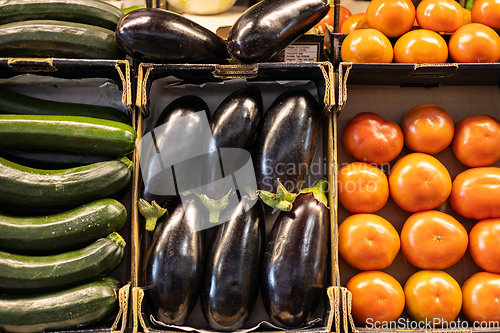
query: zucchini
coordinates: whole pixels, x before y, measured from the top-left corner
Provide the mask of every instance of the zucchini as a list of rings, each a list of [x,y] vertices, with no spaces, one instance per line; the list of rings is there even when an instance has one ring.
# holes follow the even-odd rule
[[[130,125],[112,121],[88,117],[41,115],[0,115],[0,148],[33,149],[49,149],[95,155],[119,157],[128,154],[134,149],[137,136],[136,132]]]
[[[54,58],[97,59],[125,59],[123,52],[118,47],[115,38],[115,31],[91,25],[78,23],[49,20],[31,20],[27,21],[16,22],[0,25],[0,57],[31,57]]]
[[[108,198],[91,202],[65,212],[45,216],[23,217],[0,214],[0,249],[15,253],[38,254],[61,252],[75,249],[88,244],[115,231],[119,231],[125,224],[127,217],[127,212],[125,208],[119,201]]]
[[[118,304],[118,292],[120,284],[115,278],[105,277],[73,288],[60,291],[34,295],[0,295],[0,331],[15,332],[41,332],[47,330],[60,330],[81,327],[96,323],[113,313]]]
[[[10,293],[26,293],[41,292],[51,290],[58,290],[83,283],[105,275],[118,266],[124,255],[125,241],[118,233],[114,232],[104,238],[100,238],[86,247],[76,250],[54,255],[40,256],[27,256],[0,251],[0,290]]]
[[[124,15],[122,11],[114,5],[98,0],[4,0],[0,2],[0,24],[4,24],[14,22],[32,20],[54,20],[88,24],[102,27],[114,31],[120,18]]]
[[[126,123],[130,123],[129,115],[121,110],[112,107],[73,103],[68,103],[41,99],[21,94],[0,88],[0,114],[7,114],[32,115],[58,115],[79,116],[92,117],[100,119],[104,119]]]
[[[109,197],[126,187],[130,181],[133,165],[125,156],[117,160],[106,161],[68,169],[50,170],[36,169],[23,166],[0,158],[0,205],[26,208],[31,207],[54,208],[75,207],[99,199]]]

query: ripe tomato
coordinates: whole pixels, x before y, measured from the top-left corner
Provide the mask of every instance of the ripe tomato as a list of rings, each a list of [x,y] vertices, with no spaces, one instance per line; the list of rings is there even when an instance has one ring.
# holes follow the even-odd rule
[[[464,18],[462,25],[468,24],[472,22],[471,19],[471,11],[469,9],[463,8]]]
[[[481,268],[486,271],[493,273],[500,273],[500,247],[497,245],[500,244],[500,219],[488,219],[477,222],[472,228],[469,234],[469,251],[474,262]]]
[[[379,165],[389,163],[400,154],[404,145],[404,140],[403,133],[399,125],[376,114],[371,112],[364,112],[356,115],[348,122],[342,133],[342,141],[344,147],[349,154],[358,160]]]
[[[373,29],[357,29],[346,36],[341,47],[341,56],[343,61],[357,63],[390,63],[393,59],[393,47],[389,40],[384,34],[377,30]]]
[[[347,288],[352,294],[352,315],[355,321],[363,325],[372,324],[375,322],[393,321],[399,318],[403,311],[405,306],[405,298],[403,289],[398,281],[388,274],[380,271],[364,271],[352,277],[347,284]]]
[[[338,237],[339,253],[344,260],[353,267],[360,270],[381,270],[391,265],[399,251],[400,247],[400,238],[398,233],[392,224],[384,218],[374,214],[354,214],[345,219],[340,225],[338,231]]]
[[[463,24],[463,8],[456,0],[422,0],[418,5],[416,11],[416,18],[418,23],[421,28],[431,30],[437,32],[453,32]]]
[[[345,19],[345,20],[340,28],[340,33],[344,34],[348,34],[353,31],[356,30],[356,27],[358,23],[363,18],[366,22],[366,13],[357,13],[352,15]]]
[[[413,274],[405,283],[404,290],[407,305],[406,309],[410,317],[416,321],[429,321],[435,323],[444,323],[441,321],[451,322],[457,317],[461,309],[462,303],[462,294],[460,286],[454,278],[444,271],[438,270],[422,270]]]
[[[453,182],[452,189],[449,199],[449,203],[457,213],[466,218],[480,220],[491,218],[500,218],[500,168],[494,167],[478,167],[466,170],[456,176]]]
[[[333,32],[334,27],[335,7],[332,6],[327,14],[323,18],[319,23],[314,26],[320,33],[324,34],[325,24]],[[343,6],[340,6],[339,26],[339,30],[343,23],[348,17],[352,15],[349,9]]]
[[[500,0],[475,0],[474,4],[471,9],[471,21],[475,23],[481,23],[488,26],[492,28],[500,28]]]
[[[367,20],[369,27],[380,31],[388,37],[398,37],[409,31],[413,26],[415,18],[415,6],[411,0],[371,0],[366,10]]]
[[[468,246],[468,239],[467,232],[463,225],[450,215],[445,213],[433,210],[413,213],[405,222],[401,231],[401,250],[406,259],[413,265],[422,269],[445,269],[455,264],[462,258],[466,251]]]
[[[450,58],[457,63],[492,63],[500,61],[500,37],[493,29],[485,25],[478,23],[471,23],[462,26],[455,31],[450,38],[448,45]]]
[[[412,30],[399,37],[394,46],[394,61],[397,63],[445,63],[448,58],[448,47],[446,42],[443,37],[436,32],[424,29],[415,29],[417,30]]]
[[[387,177],[378,167],[364,162],[355,162],[344,166],[339,170],[337,182],[338,186],[338,198],[341,205],[351,213],[373,213],[381,209],[386,203],[389,197],[389,189]]]
[[[403,132],[406,146],[411,150],[433,155],[440,152],[450,145],[454,136],[454,121],[444,109],[432,104],[423,104],[414,107],[404,115],[401,128]]]
[[[441,162],[431,155],[420,153],[411,153],[398,160],[394,165],[389,175],[389,184],[390,194],[395,203],[401,208],[410,212],[416,212],[430,210],[436,208],[445,202],[450,194],[452,183],[450,175],[447,169]]]
[[[500,319],[500,308],[498,305],[500,297],[500,275],[487,272],[479,272],[474,274],[464,282],[462,286],[463,302],[462,311],[466,318],[472,322],[485,323],[498,322]]]
[[[491,116],[485,115],[474,115],[463,118],[456,126],[455,135],[452,144],[452,148],[455,155],[460,162],[469,167],[474,167],[489,166],[500,160],[500,121]]]

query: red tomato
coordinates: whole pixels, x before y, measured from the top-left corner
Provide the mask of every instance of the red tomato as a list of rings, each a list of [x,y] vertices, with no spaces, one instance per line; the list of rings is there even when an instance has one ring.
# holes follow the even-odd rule
[[[415,29],[417,30],[412,30],[399,37],[394,46],[394,61],[397,63],[445,63],[448,58],[448,47],[446,42],[443,37],[436,32],[424,29]]]
[[[457,213],[466,218],[480,220],[500,217],[500,168],[494,167],[478,167],[466,170],[456,176],[452,186],[452,190],[449,198],[449,202],[452,207]]]
[[[500,0],[475,0],[475,1],[471,10],[471,21],[475,23],[481,23],[488,26],[492,28],[500,28]]]
[[[389,184],[390,194],[395,203],[401,208],[410,212],[416,212],[430,210],[436,208],[445,202],[450,194],[452,183],[450,175],[447,169],[441,162],[431,155],[420,153],[411,153],[398,160],[394,165],[389,175]]]
[[[398,37],[409,31],[413,26],[415,18],[415,6],[411,0],[371,0],[366,10],[366,16],[369,27],[380,31],[388,37]]]
[[[325,25],[333,32],[334,30],[335,7],[333,6],[332,6],[329,11],[318,24],[317,24],[313,27],[319,30],[318,31],[323,34],[324,33]],[[346,7],[342,6],[340,6],[339,26],[339,30],[342,25],[347,18],[352,15],[350,11]]]
[[[348,123],[344,129],[342,135],[342,139],[343,145],[347,152],[358,160],[379,165],[389,163],[401,153],[404,143],[404,139],[402,130],[395,122],[388,120],[372,112],[363,112],[353,117]],[[355,33],[353,31],[348,37]]]
[[[355,268],[361,270],[381,270],[391,265],[399,251],[400,247],[400,237],[393,225],[385,219],[375,214],[354,214],[345,219],[340,225],[338,231],[339,236],[338,243],[340,256],[349,264]]]
[[[357,13],[352,15],[345,19],[345,20],[340,28],[340,33],[344,34],[348,34],[353,31],[356,30],[356,27],[359,21],[364,18],[366,21],[366,13]]]
[[[463,225],[450,215],[437,211],[432,210],[415,213],[408,218],[404,224],[401,233],[401,250],[406,259],[413,265],[422,269],[445,269],[455,264],[462,258],[466,251],[468,246],[468,239],[467,232]]]
[[[500,322],[500,306],[498,305],[500,297],[500,275],[486,272],[479,272],[476,273],[466,280],[462,287],[463,301],[462,311],[466,318],[472,322],[483,323]]]
[[[377,30],[373,29],[358,29],[348,34],[342,43],[341,50],[341,56],[343,61],[357,63],[390,63],[393,59],[393,47],[389,40],[384,34]]]
[[[405,306],[405,298],[403,289],[398,281],[388,274],[380,271],[366,271],[358,274],[351,278],[347,284],[347,288],[352,294],[352,315],[355,321],[363,325],[373,324],[377,322],[393,321],[399,318],[403,311]]]
[[[457,63],[492,63],[500,61],[500,37],[493,29],[485,25],[478,23],[471,23],[462,26],[455,31],[450,38],[448,45],[450,58]]]
[[[469,234],[469,251],[474,262],[481,268],[486,271],[494,273],[500,273],[500,219],[488,219],[477,222],[472,228]]]
[[[455,155],[460,162],[469,167],[476,167],[489,166],[500,160],[500,121],[491,116],[485,115],[473,115],[462,119],[456,126],[455,135],[452,144],[452,148]]]
[[[416,11],[416,17],[418,24],[422,29],[426,29],[438,32],[453,32],[461,26],[462,26],[464,20],[462,7],[456,0],[422,0],[418,5]]]

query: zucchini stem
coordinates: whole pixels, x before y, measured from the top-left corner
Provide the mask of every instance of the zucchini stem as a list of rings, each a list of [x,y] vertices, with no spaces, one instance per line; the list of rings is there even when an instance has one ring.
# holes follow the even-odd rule
[[[127,247],[126,246],[126,243],[124,239],[121,235],[116,232],[113,232],[106,237],[111,240],[123,248]]]

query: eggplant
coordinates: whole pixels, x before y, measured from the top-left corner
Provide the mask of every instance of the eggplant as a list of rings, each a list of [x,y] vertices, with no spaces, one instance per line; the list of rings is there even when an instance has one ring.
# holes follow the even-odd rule
[[[312,28],[328,13],[330,7],[325,0],[262,0],[245,11],[236,21],[230,29],[227,40],[227,49],[230,56],[235,60],[241,63],[256,63],[269,61],[286,47]]]
[[[261,281],[261,293],[265,309],[274,324],[287,328],[297,328],[304,325],[314,313],[323,295],[326,275],[329,227],[329,211],[327,207],[327,200],[324,191],[326,187],[326,180],[320,180],[310,193],[303,193],[297,196],[291,211],[281,211],[271,231],[264,255]]]
[[[182,325],[192,311],[199,297],[203,277],[205,237],[204,231],[192,231],[199,230],[196,223],[203,223],[207,214],[199,209],[199,205],[194,201],[198,199],[194,197],[182,201],[178,197],[167,205],[168,215],[164,215],[159,221],[151,242],[145,254],[143,271],[145,296],[150,311],[154,318],[166,324],[177,325]]]
[[[244,203],[240,203],[236,213],[229,221],[216,226],[209,245],[207,253],[204,278],[200,299],[203,314],[212,329],[219,331],[235,331],[242,327],[252,313],[258,297],[259,287],[260,271],[264,249],[265,226],[264,219],[264,209],[261,201],[256,201],[252,208],[243,212]]]
[[[140,8],[132,11],[124,15],[117,24],[115,36],[118,47],[127,55],[142,62],[165,63],[202,63],[227,64],[229,57],[225,40],[199,24],[185,17],[171,11],[155,8]]]

